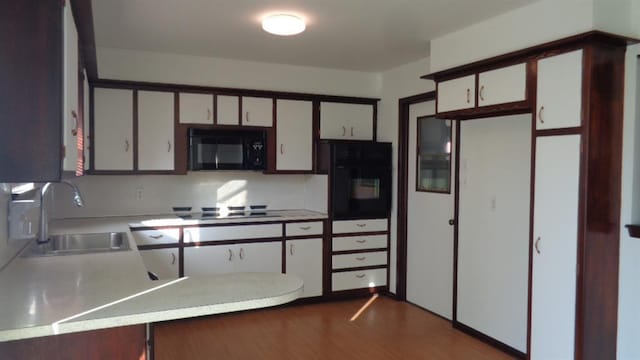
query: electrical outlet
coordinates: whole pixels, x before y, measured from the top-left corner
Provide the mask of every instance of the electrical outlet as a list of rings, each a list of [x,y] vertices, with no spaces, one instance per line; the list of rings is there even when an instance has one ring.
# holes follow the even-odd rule
[[[136,188],[136,192],[135,195],[137,200],[143,200],[143,197],[144,191],[142,187],[138,187],[140,188]]]

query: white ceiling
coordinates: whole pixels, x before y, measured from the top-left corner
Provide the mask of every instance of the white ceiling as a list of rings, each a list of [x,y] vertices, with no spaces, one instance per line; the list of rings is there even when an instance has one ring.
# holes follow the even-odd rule
[[[538,0],[281,0],[92,0],[97,46],[205,56],[276,63],[378,72],[425,57],[429,51],[428,40]],[[265,33],[261,28],[260,20],[264,14],[284,11],[293,12],[307,19],[307,31],[293,37],[279,37]]]

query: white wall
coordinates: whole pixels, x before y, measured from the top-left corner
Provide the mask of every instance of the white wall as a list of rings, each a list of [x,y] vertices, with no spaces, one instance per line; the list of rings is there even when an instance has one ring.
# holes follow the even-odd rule
[[[52,218],[164,214],[172,212],[171,206],[192,206],[194,213],[204,206],[254,205],[267,204],[269,209],[305,209],[306,182],[316,177],[311,175],[265,175],[257,172],[243,171],[219,171],[217,172],[192,172],[185,176],[165,175],[109,176],[86,176],[72,180],[81,191],[85,207],[78,208],[73,205],[70,189],[65,186],[57,186],[50,190],[53,198],[50,214]],[[137,189],[142,189],[142,200],[137,199]]]
[[[638,68],[640,49],[640,45],[635,45],[627,49],[625,73],[625,99],[623,139],[623,149],[621,223],[621,234],[619,286],[618,329],[618,358],[622,360],[640,358],[640,348],[637,343],[640,338],[640,287],[640,239],[630,238],[624,224],[640,224],[640,125],[640,72]]]
[[[434,90],[436,85],[431,81],[418,78],[427,73],[429,68],[429,58],[426,57],[417,61],[388,70],[382,74],[382,89],[378,112],[378,141],[385,142],[392,142],[393,156],[393,187],[391,222],[391,244],[390,281],[389,288],[394,294],[396,290],[396,251],[397,241],[396,237],[397,231],[397,165],[398,133],[398,99]]]
[[[97,48],[99,74],[100,78],[211,86],[314,93],[336,95],[371,97],[379,97],[381,82],[379,74],[373,73],[265,63],[163,53],[107,48]]]

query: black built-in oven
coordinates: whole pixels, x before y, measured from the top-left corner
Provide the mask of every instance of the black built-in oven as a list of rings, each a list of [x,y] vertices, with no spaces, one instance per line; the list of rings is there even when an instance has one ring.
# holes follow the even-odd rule
[[[266,156],[266,135],[264,131],[258,130],[215,130],[191,128],[189,132],[189,170],[265,170]]]
[[[385,218],[389,216],[391,203],[391,179],[392,155],[390,143],[365,142],[349,142],[337,141],[331,143],[331,169],[332,205],[331,211],[334,219],[350,219]]]

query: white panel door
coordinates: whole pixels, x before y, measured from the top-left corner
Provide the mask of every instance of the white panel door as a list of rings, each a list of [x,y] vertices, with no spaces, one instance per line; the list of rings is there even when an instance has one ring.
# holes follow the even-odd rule
[[[416,192],[416,157],[417,135],[417,117],[435,114],[435,101],[430,101],[410,106],[408,177],[408,188],[407,259],[407,288],[406,293],[408,301],[451,320],[452,312],[453,276],[453,226],[449,225],[449,220],[454,218],[454,188],[450,194],[420,192]],[[454,137],[452,145],[452,159],[456,157],[454,144],[456,140]],[[451,179],[455,179],[455,167],[452,167]],[[455,124],[452,133],[455,136]]]
[[[65,156],[63,162],[63,171],[75,171],[78,158],[78,145],[77,132],[79,125],[80,118],[78,102],[79,95],[78,88],[78,36],[70,4],[68,2],[64,8],[63,16],[64,20],[64,97],[63,129],[64,133]]]
[[[240,121],[239,96],[234,96],[216,95],[216,123],[219,125],[239,125]]]
[[[580,156],[580,135],[568,135],[566,136],[538,137],[536,145],[536,157],[533,246],[531,328],[531,359],[537,360],[548,359],[572,359],[574,355],[574,346],[577,246]]]
[[[531,145],[531,114],[491,118],[464,122],[461,126],[460,145],[457,292],[457,321],[498,340],[522,352],[526,352],[529,257]]]
[[[514,102],[518,101],[522,101],[526,99],[526,63],[522,63],[490,71],[484,72],[479,74],[478,95],[478,106],[484,106]]]
[[[373,140],[373,105],[322,102],[320,112],[320,139],[361,140]]]
[[[470,75],[465,77],[444,81],[437,84],[437,109],[439,113],[457,110],[468,109],[475,107],[475,75]]]
[[[236,252],[235,271],[238,272],[269,272],[282,273],[282,242],[268,242],[266,243],[251,243],[235,245]]]
[[[179,267],[178,248],[168,248],[166,249],[143,250],[139,251],[147,270],[155,274],[160,280],[169,279],[175,279],[179,277]]]
[[[174,94],[168,92],[138,91],[138,170],[174,170],[174,159]]]
[[[252,126],[269,127],[273,126],[273,99],[269,98],[242,97],[242,126]]]
[[[184,276],[200,276],[230,273],[235,271],[235,262],[238,261],[238,254],[233,245],[214,245],[212,246],[190,247],[184,247]]]
[[[322,238],[316,238],[314,239],[287,240],[285,244],[286,258],[286,273],[298,276],[303,280],[304,285],[302,297],[322,296],[323,290],[323,249]]]
[[[582,49],[572,52],[542,59],[538,61],[537,78],[537,96],[536,129],[549,129],[581,126],[582,65]]]
[[[213,125],[213,95],[209,94],[183,93],[179,93],[179,123],[186,124],[204,124]]]
[[[93,147],[95,164],[93,169],[100,170],[133,170],[133,90],[94,88],[94,95],[94,136]]]
[[[276,137],[277,141],[276,166],[276,170],[291,170],[312,171],[313,145],[313,110],[311,101],[281,100],[277,100],[277,120]]]

